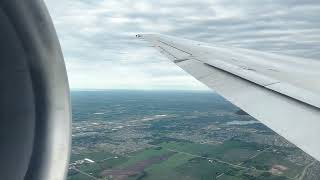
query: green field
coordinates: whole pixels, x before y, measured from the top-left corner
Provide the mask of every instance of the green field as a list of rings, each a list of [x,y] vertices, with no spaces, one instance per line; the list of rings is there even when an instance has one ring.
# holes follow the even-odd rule
[[[155,157],[163,156],[169,153],[174,153],[166,159],[156,163],[152,163],[137,175],[129,177],[129,180],[137,179],[144,180],[157,180],[178,179],[182,178],[188,180],[198,179],[209,180],[214,179],[221,174],[224,174],[218,179],[225,180],[245,180],[249,179],[262,180],[284,180],[288,177],[294,177],[300,173],[301,167],[285,159],[286,152],[276,151],[278,152],[267,151],[252,159],[248,159],[268,147],[234,140],[226,141],[222,144],[216,145],[201,144],[191,143],[187,141],[174,141],[162,142],[156,146],[139,151],[131,153],[126,157],[120,157],[114,158],[115,155],[105,152],[95,152],[72,157],[73,160],[87,158],[97,161],[93,164],[85,164],[78,167],[79,170],[101,178],[101,172],[105,170],[116,169],[124,169],[133,167],[137,164]],[[273,165],[281,165],[289,168],[282,173],[276,176],[268,172]],[[77,172],[68,177],[69,180],[78,180],[87,178]],[[233,166],[227,163],[236,165],[240,163],[243,168]]]
[[[251,160],[245,162],[243,165],[249,167],[253,167],[260,170],[269,170],[271,169],[273,165],[279,165],[283,166],[287,168],[287,170],[282,171],[283,175],[288,177],[292,178],[296,177],[299,173],[301,173],[302,166],[298,166],[298,165],[286,159],[286,153],[284,152],[278,151],[276,152],[270,151],[263,153],[257,157]]]
[[[158,145],[162,147],[165,149],[173,150],[192,154],[201,156],[203,157],[220,159],[220,160],[236,164],[242,163],[244,161],[248,159],[257,153],[258,153],[257,150],[261,150],[267,147],[263,146],[259,146],[255,144],[252,144],[239,141],[227,141],[222,144],[218,145],[200,144],[191,143],[185,142],[165,142]]]
[[[116,169],[124,169],[132,167],[144,161],[171,153],[169,157],[160,162],[152,163],[145,168],[138,174],[134,176],[130,176],[129,180],[137,179],[142,180],[161,180],[176,179],[197,180],[195,179],[211,180],[222,174],[219,179],[224,180],[283,180],[295,177],[301,172],[301,167],[285,159],[289,152],[280,150],[274,151],[271,149],[265,152],[260,153],[259,156],[248,159],[268,147],[261,146],[251,143],[247,143],[234,140],[226,141],[222,144],[214,145],[192,143],[187,141],[178,141],[174,140],[170,141],[161,142],[153,147],[147,148],[143,150],[131,153],[124,157],[113,158],[116,156],[107,152],[94,152],[86,154],[72,156],[73,160],[88,158],[97,162],[90,164],[84,164],[76,168],[97,177],[101,178],[101,172],[105,170]],[[274,165],[280,165],[288,168],[276,176],[268,172]],[[68,180],[80,180],[89,178],[78,173],[74,172],[68,176]],[[227,163],[235,165],[241,164],[242,167],[233,166]]]
[[[169,159],[158,164],[155,164],[145,169],[146,173],[146,176],[142,179],[144,180],[148,180],[157,179],[162,180],[162,179],[166,180],[171,179],[178,179],[182,177],[184,177],[184,175],[177,171],[176,170],[178,167],[188,162],[191,158],[182,154],[174,154],[174,155],[169,158]]]
[[[72,176],[68,176],[67,180],[90,180],[88,177],[88,176],[83,175],[79,173],[77,174]]]
[[[149,158],[161,155],[168,153],[168,151],[164,149],[160,148],[146,148],[146,149],[136,152],[132,153],[127,156],[131,157],[124,163],[119,166],[119,168],[123,168],[127,167],[131,165],[133,165],[138,162],[149,159]]]

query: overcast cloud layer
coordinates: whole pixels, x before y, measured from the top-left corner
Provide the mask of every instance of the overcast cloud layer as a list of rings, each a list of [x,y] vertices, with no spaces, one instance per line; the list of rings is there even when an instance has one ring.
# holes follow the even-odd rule
[[[194,89],[207,89],[206,88],[163,57],[157,51],[135,38],[135,34],[147,32],[161,33],[216,44],[222,44],[305,57],[320,59],[320,0],[187,0],[71,0],[46,0],[49,9],[58,33],[66,61],[71,88],[77,89],[183,89],[187,90]]]

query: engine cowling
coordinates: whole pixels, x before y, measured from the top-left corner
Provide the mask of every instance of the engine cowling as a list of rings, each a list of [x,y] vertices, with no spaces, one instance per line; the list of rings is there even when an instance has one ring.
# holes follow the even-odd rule
[[[0,92],[0,142],[1,144],[0,153],[2,157],[0,165],[0,179],[13,180],[60,180],[65,178],[67,170],[71,143],[71,112],[69,96],[69,89],[66,70],[63,57],[57,36],[52,21],[44,3],[42,0],[0,0]]]

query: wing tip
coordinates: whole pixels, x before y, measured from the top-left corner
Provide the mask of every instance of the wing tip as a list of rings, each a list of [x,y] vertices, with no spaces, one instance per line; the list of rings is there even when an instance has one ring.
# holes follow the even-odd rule
[[[136,34],[136,38],[143,38],[143,34]]]
[[[150,37],[156,37],[167,36],[162,34],[156,33],[138,33],[140,34],[136,34],[135,37],[139,39],[144,39]]]

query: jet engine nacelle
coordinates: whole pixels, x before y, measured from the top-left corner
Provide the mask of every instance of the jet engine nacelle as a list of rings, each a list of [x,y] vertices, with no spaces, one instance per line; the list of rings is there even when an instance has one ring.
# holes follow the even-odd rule
[[[61,180],[65,178],[68,164],[71,141],[71,113],[69,97],[69,90],[67,76],[62,53],[59,43],[52,21],[44,3],[42,0],[0,0],[0,95],[0,154],[1,158],[0,167],[0,180]]]

